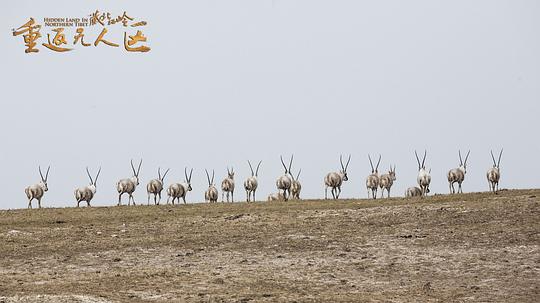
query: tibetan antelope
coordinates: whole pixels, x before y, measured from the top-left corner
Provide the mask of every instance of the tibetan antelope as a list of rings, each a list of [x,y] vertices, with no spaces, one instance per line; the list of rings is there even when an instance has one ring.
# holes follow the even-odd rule
[[[279,192],[277,193],[273,193],[269,195],[267,200],[270,201],[284,201],[285,199],[283,193]]]
[[[128,200],[128,205],[130,205],[130,202],[133,201],[133,205],[136,205],[133,197],[133,193],[139,184],[139,176],[140,170],[142,163],[142,158],[136,171],[133,164],[133,160],[131,160],[131,167],[134,175],[130,178],[123,179],[117,182],[117,190],[119,194],[118,203],[117,205],[120,206],[121,204],[121,199],[123,194],[126,193],[129,195]]]
[[[388,198],[390,198],[390,190],[392,186],[394,181],[396,180],[395,165],[393,166],[395,167],[390,166],[390,169],[387,174],[384,174],[380,176],[379,181],[379,186],[381,190],[381,198],[385,197],[384,196],[384,192],[385,188],[388,194]]]
[[[296,200],[300,200],[300,194],[302,187],[300,182],[299,181],[299,177],[301,172],[301,168],[298,173],[296,178],[291,174],[292,181],[290,189],[291,197],[291,198]]]
[[[352,155],[349,155],[346,165],[344,165],[342,160],[342,156],[340,154],[340,158],[341,170],[338,172],[332,172],[327,174],[324,179],[325,187],[325,199],[328,199],[327,194],[328,187],[332,187],[331,191],[333,199],[338,199],[341,192],[341,187],[343,182],[348,180],[347,169]]]
[[[409,187],[406,191],[406,197],[411,197],[422,196],[422,190],[419,188],[415,186],[413,187]]]
[[[187,192],[192,190],[191,181],[191,179],[193,170],[192,168],[188,177],[187,173],[187,168],[185,168],[185,182],[183,183],[174,183],[170,185],[167,191],[168,196],[167,203],[168,205],[171,197],[173,206],[174,204],[175,198],[179,204],[179,199],[182,198],[185,205],[186,203],[186,196]]]
[[[257,181],[259,167],[262,162],[260,160],[256,168],[255,173],[254,171],[251,164],[249,160],[248,159],[248,163],[251,171],[251,176],[246,179],[244,183],[244,187],[246,191],[247,197],[247,202],[254,201],[255,201],[255,195],[258,185],[258,179]],[[251,201],[251,196],[253,196],[253,198]]]
[[[38,167],[41,179],[39,183],[29,186],[25,188],[25,192],[28,199],[28,208],[32,208],[31,200],[36,199],[38,202],[38,207],[41,208],[41,200],[45,192],[49,191],[48,190],[47,182],[50,166],[49,166],[46,173],[45,177],[44,178],[40,167]]]
[[[448,172],[447,177],[449,184],[450,195],[455,193],[454,184],[454,183],[458,182],[458,193],[463,193],[462,190],[462,181],[463,183],[465,177],[466,171],[467,162],[470,152],[469,150],[463,162],[462,157],[460,151],[458,151],[459,158],[460,162],[460,166],[457,168],[452,169]]]
[[[233,169],[232,166],[230,171],[228,167],[227,168],[227,177],[223,180],[221,184],[222,192],[222,202],[224,202],[224,198],[226,194],[227,200],[227,202],[234,202],[234,188],[235,190],[234,174],[235,174]],[[229,201],[229,194],[231,197],[231,201]]]
[[[152,194],[154,197],[154,203],[155,205],[159,205],[161,198],[161,193],[163,189],[165,176],[166,176],[170,169],[167,169],[163,175],[161,175],[160,169],[158,166],[158,178],[156,179],[150,180],[148,184],[147,185],[147,190],[148,198],[147,203],[149,206],[150,199]]]
[[[205,201],[208,202],[213,203],[217,202],[218,198],[218,191],[215,186],[214,183],[214,169],[212,172],[212,176],[211,180],[207,170],[205,169],[208,181],[208,188],[205,192]]]
[[[426,170],[425,165],[425,161],[427,153],[427,151],[425,151],[422,162],[420,162],[419,158],[416,151],[415,150],[415,155],[417,160],[418,166],[418,171],[417,182],[419,185],[422,192],[422,196],[426,195],[430,192],[429,187],[431,180],[430,171],[432,170]]]
[[[368,200],[371,192],[372,199],[376,199],[377,195],[377,191],[379,186],[379,182],[378,167],[380,163],[381,159],[381,155],[380,155],[376,166],[374,169],[373,164],[370,156],[368,153],[368,158],[370,162],[370,165],[372,170],[370,175],[366,178],[366,185],[368,192]]]
[[[497,162],[495,162],[495,158],[492,151],[490,151],[491,153],[492,158],[493,162],[493,167],[488,170],[487,173],[487,178],[490,190],[494,192],[495,194],[498,190],[498,185],[500,177],[500,162],[503,150],[502,148],[501,150]]]
[[[96,192],[97,179],[98,179],[101,170],[101,166],[99,169],[94,179],[92,179],[91,175],[88,169],[88,167],[86,167],[86,171],[88,176],[90,180],[90,185],[82,187],[76,189],[74,193],[76,201],[77,201],[77,207],[79,207],[81,201],[86,201],[88,207],[91,207],[90,203],[94,196]]]
[[[293,159],[293,155],[291,155],[290,164],[289,162],[289,167],[286,166],[283,160],[283,159],[281,155],[280,158],[282,164],[284,168],[284,175],[280,176],[276,181],[276,185],[279,193],[282,191],[283,196],[283,200],[287,201],[289,197],[290,193],[290,189],[292,184],[291,166],[292,166]]]

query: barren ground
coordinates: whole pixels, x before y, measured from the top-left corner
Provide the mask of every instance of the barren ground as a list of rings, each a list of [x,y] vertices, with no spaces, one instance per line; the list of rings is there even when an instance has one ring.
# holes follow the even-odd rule
[[[276,202],[268,203],[203,204],[171,206],[106,207],[0,211],[0,302],[227,302],[231,301],[338,302],[540,302],[540,190],[512,190],[495,194],[481,193],[411,199]]]

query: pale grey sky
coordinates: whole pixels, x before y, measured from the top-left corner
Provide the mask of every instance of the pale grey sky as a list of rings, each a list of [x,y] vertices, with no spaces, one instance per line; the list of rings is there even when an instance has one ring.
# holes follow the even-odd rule
[[[92,1],[4,1],[0,3],[2,108],[0,119],[2,138],[0,181],[3,195],[0,208],[25,208],[27,203],[23,188],[39,181],[37,165],[50,166],[49,191],[43,199],[43,206],[74,206],[73,190],[88,183],[84,168],[103,167],[93,205],[115,205],[117,198],[115,186],[118,179],[131,176],[129,160],[143,158],[142,181],[135,194],[136,201],[146,203],[146,182],[156,176],[157,166],[172,168],[166,183],[182,181],[184,166],[194,167],[193,190],[187,197],[189,202],[202,201],[207,186],[203,168],[216,169],[218,184],[225,175],[227,164],[236,168],[236,200],[245,200],[242,184],[249,171],[246,160],[261,161],[259,199],[275,191],[275,180],[282,172],[279,156],[295,153],[294,173],[302,167],[303,198],[323,198],[323,175],[339,168],[339,154],[352,154],[348,181],[343,187],[342,197],[366,197],[365,178],[370,171],[366,154],[382,154],[381,168],[387,171],[389,164],[397,164],[397,178],[392,194],[402,196],[406,188],[416,184],[416,163],[413,151],[428,149],[427,166],[432,168],[432,193],[447,193],[446,172],[458,164],[457,151],[472,149],[464,191],[487,191],[486,170],[491,166],[490,149],[505,148],[501,165],[503,189],[539,187],[540,145],[538,139],[540,99],[540,1],[260,1]],[[149,22],[143,29],[152,50],[144,54],[133,54],[103,46],[82,48],[66,53],[54,53],[41,46],[51,28],[42,28],[38,54],[24,54],[23,37],[13,37],[11,31],[33,17],[42,24],[43,17],[81,17],[97,9],[117,14],[127,13]],[[89,41],[97,30],[88,30]],[[65,30],[71,40],[73,27]],[[122,34],[111,29],[111,37]]]

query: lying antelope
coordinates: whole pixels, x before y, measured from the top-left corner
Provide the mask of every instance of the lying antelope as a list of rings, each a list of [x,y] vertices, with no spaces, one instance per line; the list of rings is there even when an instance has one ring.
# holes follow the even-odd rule
[[[385,197],[384,196],[384,192],[385,188],[388,194],[388,198],[390,198],[390,190],[393,184],[393,183],[396,179],[395,168],[395,164],[394,167],[390,166],[390,169],[387,174],[384,174],[380,176],[379,181],[379,186],[381,190],[381,198]]]
[[[460,162],[460,166],[457,168],[452,169],[448,172],[447,177],[449,184],[450,194],[455,194],[454,183],[458,182],[458,193],[463,193],[462,190],[462,181],[463,183],[465,177],[466,171],[467,162],[470,152],[469,150],[465,158],[465,161],[462,160],[462,157],[460,151],[458,151],[459,158]]]
[[[347,169],[352,155],[349,155],[346,165],[344,165],[342,160],[342,156],[340,154],[340,158],[341,170],[338,172],[332,172],[327,174],[324,179],[325,187],[325,199],[328,199],[327,192],[328,188],[331,187],[331,191],[333,199],[338,199],[341,192],[341,187],[343,182],[348,180]]]
[[[234,202],[234,191],[235,187],[234,176],[234,171],[232,167],[230,171],[228,167],[227,168],[227,173],[228,173],[227,177],[223,180],[221,184],[222,192],[222,202],[224,202],[224,200],[225,194],[227,198],[227,202]],[[229,194],[231,197],[231,201],[229,201]]]
[[[280,176],[276,181],[276,184],[279,194],[282,190],[283,198],[286,202],[290,193],[290,189],[292,184],[291,172],[291,168],[293,160],[293,155],[291,155],[290,164],[289,162],[289,167],[286,166],[283,160],[283,159],[281,155],[280,158],[282,164],[284,168],[284,175]]]
[[[50,166],[49,166],[46,173],[45,177],[44,178],[40,167],[38,167],[41,180],[39,183],[29,186],[25,188],[25,192],[28,199],[28,208],[32,208],[32,204],[31,203],[34,198],[38,201],[38,207],[41,208],[41,200],[45,192],[49,191],[48,190],[47,182]]]
[[[273,193],[269,195],[267,200],[270,201],[284,201],[285,199],[284,194],[280,192],[278,193]]]
[[[419,159],[416,151],[415,150],[415,155],[417,160],[418,166],[418,171],[417,182],[419,185],[422,192],[422,196],[426,195],[430,192],[429,187],[431,181],[431,177],[430,174],[431,170],[426,170],[425,165],[425,161],[427,153],[427,151],[425,151],[422,162],[421,163]]]
[[[214,183],[214,169],[212,172],[212,178],[210,179],[209,175],[207,170],[205,169],[208,181],[208,188],[205,192],[205,201],[208,202],[213,203],[217,202],[218,198],[218,191],[215,186]]]
[[[299,178],[301,171],[300,169],[299,171],[296,178],[291,174],[292,181],[290,189],[291,197],[291,198],[296,200],[300,200],[300,194],[302,187],[300,181],[299,183]]]
[[[495,158],[492,151],[490,151],[491,153],[492,158],[493,162],[493,167],[488,170],[487,173],[487,178],[490,190],[494,192],[495,194],[498,190],[498,185],[500,177],[500,162],[503,150],[502,148],[501,150],[497,162],[495,162]]]
[[[171,184],[167,190],[168,197],[167,202],[168,205],[171,197],[173,206],[174,204],[175,198],[179,204],[179,199],[182,198],[185,205],[186,203],[186,196],[187,192],[192,190],[191,181],[191,179],[193,170],[192,168],[188,177],[187,173],[187,168],[185,168],[185,182],[183,183],[175,183]]]
[[[171,169],[167,169],[163,175],[161,175],[160,169],[158,166],[158,178],[156,179],[150,180],[148,184],[147,185],[147,190],[148,198],[147,203],[149,206],[150,199],[152,194],[154,197],[154,203],[155,205],[159,205],[161,199],[161,195],[164,185],[164,181],[165,177],[169,171]]]
[[[117,184],[117,190],[119,194],[118,203],[117,205],[120,206],[121,204],[121,198],[124,193],[126,193],[129,195],[128,200],[128,205],[130,205],[130,202],[133,201],[133,205],[136,205],[133,197],[133,193],[139,184],[139,176],[140,170],[142,163],[142,158],[136,171],[133,164],[133,160],[131,160],[131,167],[134,175],[130,178],[120,180]]]
[[[259,167],[262,162],[263,161],[259,161],[255,171],[253,169],[251,164],[249,160],[248,159],[248,163],[251,171],[251,176],[246,179],[244,183],[244,187],[246,191],[247,197],[247,202],[254,201],[255,201],[255,195],[258,185],[258,179],[257,181]],[[251,196],[253,196],[253,197],[251,201]]]
[[[413,187],[409,187],[406,192],[406,197],[411,197],[422,196],[422,190],[419,188],[415,186]]]
[[[77,201],[77,207],[79,207],[81,201],[86,201],[87,205],[87,207],[91,207],[90,203],[94,196],[96,192],[97,179],[98,179],[101,170],[101,166],[99,169],[95,177],[95,179],[92,179],[91,175],[88,169],[88,167],[86,167],[86,171],[88,176],[90,180],[90,185],[82,187],[76,189],[74,193],[76,201]]]
[[[366,179],[366,185],[368,192],[368,200],[371,192],[372,199],[376,199],[377,195],[377,191],[379,186],[379,182],[378,167],[380,163],[381,159],[381,155],[380,155],[376,166],[374,169],[373,164],[370,156],[368,153],[368,158],[370,162],[371,170],[372,168],[371,173]]]

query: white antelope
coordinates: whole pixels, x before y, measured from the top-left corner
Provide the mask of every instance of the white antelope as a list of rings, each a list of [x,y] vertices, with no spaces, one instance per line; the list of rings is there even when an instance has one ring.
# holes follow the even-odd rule
[[[256,200],[255,195],[258,185],[258,179],[257,181],[259,167],[262,162],[260,160],[256,168],[255,173],[254,171],[251,164],[249,160],[248,159],[248,163],[251,171],[251,176],[246,179],[244,183],[244,187],[246,191],[247,197],[247,202],[254,201]],[[251,196],[253,196],[252,200]]]
[[[234,174],[235,174],[233,169],[232,166],[230,171],[228,167],[227,168],[227,173],[228,173],[227,177],[223,180],[221,184],[222,192],[222,202],[224,202],[224,198],[226,194],[227,200],[227,202],[234,202],[234,188],[235,190]],[[231,197],[231,201],[229,201],[229,194]]]
[[[379,181],[379,186],[381,190],[381,198],[385,197],[384,196],[384,192],[385,188],[388,194],[388,198],[390,198],[390,191],[394,181],[396,180],[395,165],[393,166],[395,167],[390,166],[390,169],[387,174],[384,174],[380,176]]]
[[[415,186],[413,187],[409,187],[406,191],[406,197],[411,197],[422,196],[422,190],[419,188]]]
[[[270,201],[284,201],[285,199],[283,193],[279,192],[280,193],[273,193],[269,195],[267,200]]]
[[[429,187],[431,180],[430,171],[432,170],[426,170],[425,165],[425,161],[427,153],[427,151],[425,151],[422,162],[421,163],[419,159],[416,151],[415,150],[415,155],[417,160],[418,166],[418,171],[417,182],[419,185],[422,192],[422,196],[426,195],[430,192]]]
[[[276,181],[276,185],[279,193],[281,193],[282,190],[283,200],[287,201],[289,197],[290,193],[290,189],[292,184],[292,178],[291,172],[290,172],[293,160],[293,155],[291,155],[290,163],[288,169],[284,162],[282,156],[280,156],[280,159],[282,164],[284,168],[284,175],[280,176]]]
[[[161,195],[164,185],[164,181],[165,177],[169,171],[171,169],[167,169],[163,175],[161,175],[160,169],[158,166],[158,178],[156,179],[150,180],[148,184],[147,185],[147,190],[148,198],[147,203],[149,206],[150,199],[152,194],[154,197],[154,203],[155,205],[159,205],[161,199]]]
[[[338,172],[332,172],[327,174],[324,179],[325,187],[325,199],[328,199],[327,192],[328,188],[331,187],[331,191],[333,199],[338,199],[341,192],[341,187],[343,182],[348,180],[347,169],[352,155],[349,155],[346,165],[344,165],[342,160],[342,156],[340,154],[340,158],[341,170]]]
[[[117,205],[120,206],[121,202],[122,195],[126,193],[129,195],[128,200],[128,205],[130,205],[130,202],[133,201],[133,205],[136,205],[133,197],[133,193],[139,184],[139,176],[140,170],[142,163],[142,158],[136,171],[132,159],[130,163],[133,173],[133,177],[120,180],[117,184],[117,190],[119,194],[118,203]]]
[[[368,192],[368,200],[371,192],[372,199],[376,199],[377,195],[377,191],[379,186],[379,182],[378,167],[380,163],[381,159],[381,155],[380,155],[376,166],[374,169],[373,164],[370,156],[368,153],[368,158],[370,162],[371,168],[372,169],[371,173],[366,179],[366,185]]]
[[[300,195],[302,187],[300,181],[299,182],[299,178],[301,171],[300,169],[299,171],[296,178],[291,174],[292,181],[290,189],[291,197],[291,198],[296,200],[300,200]]]
[[[490,190],[494,192],[495,194],[498,190],[498,185],[500,177],[500,162],[503,150],[502,148],[501,150],[497,162],[495,162],[495,158],[492,151],[490,151],[491,153],[492,158],[493,162],[493,167],[488,170],[487,173],[487,178]]]
[[[463,162],[462,157],[460,151],[458,151],[460,163],[460,167],[452,169],[448,172],[447,177],[449,184],[450,195],[455,193],[454,183],[458,182],[458,193],[463,193],[462,188],[462,181],[463,183],[465,177],[466,171],[467,162],[470,152],[469,150]]]
[[[90,185],[82,187],[76,189],[74,193],[76,201],[77,201],[77,207],[79,207],[81,201],[86,201],[88,207],[92,206],[90,204],[96,192],[97,179],[98,179],[101,170],[101,166],[99,169],[95,177],[95,179],[92,179],[91,175],[88,169],[88,167],[86,167],[86,171],[88,176],[90,180]]]
[[[185,205],[186,203],[186,196],[187,192],[192,190],[191,182],[191,178],[193,170],[192,168],[189,175],[189,178],[187,174],[187,168],[185,168],[185,182],[183,183],[174,183],[170,185],[167,191],[168,196],[167,203],[168,205],[171,197],[173,206],[174,204],[175,198],[179,204],[179,199],[182,198]]]
[[[212,172],[212,178],[210,179],[209,175],[207,170],[205,169],[208,181],[208,188],[205,192],[205,198],[206,202],[215,203],[217,202],[218,198],[218,191],[214,184],[214,169]]]
[[[29,186],[25,188],[25,192],[28,199],[28,208],[32,208],[31,200],[36,199],[38,202],[38,207],[41,208],[41,200],[45,192],[49,191],[48,190],[47,182],[50,166],[49,166],[46,173],[45,177],[44,178],[40,167],[38,167],[41,179],[39,183]]]

